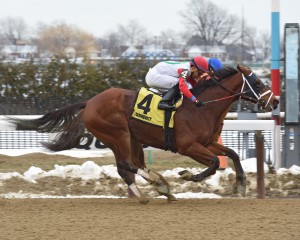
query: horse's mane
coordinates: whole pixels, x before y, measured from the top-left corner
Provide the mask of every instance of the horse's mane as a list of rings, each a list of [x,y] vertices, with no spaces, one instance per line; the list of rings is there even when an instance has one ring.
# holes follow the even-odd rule
[[[214,73],[212,77],[216,81],[220,81],[230,76],[239,72],[237,69],[231,66],[227,66],[225,67],[220,69],[216,71],[214,71]],[[211,80],[207,80],[209,81],[199,81],[198,84],[190,91],[194,94],[200,94],[205,88],[216,85],[215,84],[215,82]]]
[[[227,66],[225,67],[220,69],[216,71],[214,71],[214,75],[219,79],[219,81],[234,74],[238,72],[239,71],[235,68],[231,66]]]

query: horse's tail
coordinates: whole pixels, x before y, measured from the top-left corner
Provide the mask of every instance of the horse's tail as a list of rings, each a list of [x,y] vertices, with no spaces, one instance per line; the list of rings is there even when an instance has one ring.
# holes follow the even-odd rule
[[[47,113],[43,116],[37,119],[24,119],[10,118],[10,122],[16,125],[16,130],[31,130],[43,133],[58,133],[55,139],[51,142],[41,142],[47,149],[54,151],[60,151],[70,149],[75,147],[79,145],[80,141],[83,137],[85,132],[85,127],[81,116],[80,111],[85,108],[87,102],[80,102],[72,105],[66,106],[56,110]]]

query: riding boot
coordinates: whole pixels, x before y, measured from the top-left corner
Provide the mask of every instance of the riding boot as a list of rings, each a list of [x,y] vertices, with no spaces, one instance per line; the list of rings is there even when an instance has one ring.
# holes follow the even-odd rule
[[[174,98],[178,96],[180,91],[179,90],[179,85],[177,84],[171,88],[162,98],[158,105],[158,109],[165,110],[172,110],[172,111],[176,109],[177,108],[173,105],[175,102],[174,100],[178,98]]]

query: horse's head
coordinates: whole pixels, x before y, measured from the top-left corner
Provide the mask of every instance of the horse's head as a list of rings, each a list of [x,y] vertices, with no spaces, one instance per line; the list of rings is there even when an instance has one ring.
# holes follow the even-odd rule
[[[242,96],[243,99],[259,104],[257,105],[263,108],[263,109],[267,111],[271,111],[276,109],[279,103],[278,99],[275,97],[273,93],[268,86],[267,86],[255,75],[249,67],[238,65],[237,68],[242,74],[244,83],[243,86],[242,92],[245,92]]]

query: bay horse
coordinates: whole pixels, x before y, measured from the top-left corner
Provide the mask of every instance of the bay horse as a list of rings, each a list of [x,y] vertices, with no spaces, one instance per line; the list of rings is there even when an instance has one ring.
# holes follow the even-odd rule
[[[100,141],[112,150],[115,156],[118,173],[126,183],[134,195],[138,198],[140,202],[146,204],[148,200],[139,189],[135,182],[135,174],[140,175],[156,188],[159,194],[167,196],[168,200],[172,201],[177,199],[171,194],[167,181],[158,173],[146,168],[142,144],[160,149],[164,149],[163,127],[150,125],[131,117],[135,100],[137,96],[137,91],[115,88],[111,88],[102,92],[85,102],[81,102],[52,111],[37,119],[28,120],[20,119],[11,119],[17,130],[34,130],[40,132],[53,132],[60,133],[54,141],[48,143],[44,143],[45,147],[53,151],[59,151],[73,148],[79,145],[87,130],[91,133]],[[200,182],[209,176],[214,174],[219,167],[219,160],[217,156],[223,155],[232,159],[236,173],[236,181],[234,185],[234,192],[245,196],[246,188],[246,178],[239,157],[235,151],[217,142],[222,130],[223,122],[232,104],[240,98],[256,103],[267,112],[276,109],[279,102],[268,87],[253,73],[251,69],[245,66],[238,65],[237,68],[229,67],[224,68],[217,72],[208,81],[200,82],[192,90],[193,94],[205,103],[204,107],[196,108],[193,103],[184,97],[181,105],[177,110],[174,116],[174,134],[175,148],[179,154],[187,156],[208,167],[201,173],[194,175],[186,170],[179,172],[182,178],[188,181]]]

